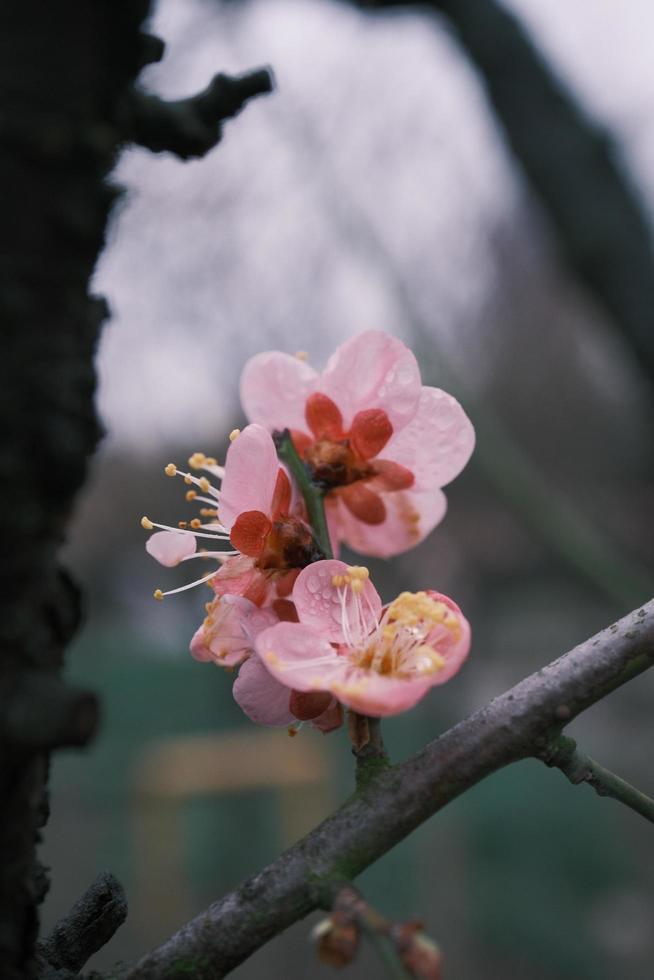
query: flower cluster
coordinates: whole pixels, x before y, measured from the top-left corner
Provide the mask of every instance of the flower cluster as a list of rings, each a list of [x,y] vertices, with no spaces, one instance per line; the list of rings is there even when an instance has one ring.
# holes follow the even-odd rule
[[[188,473],[169,463],[164,472],[187,483],[186,500],[200,505],[199,516],[172,528],[143,517],[143,528],[157,531],[148,539],[146,550],[165,567],[196,559],[208,560],[212,569],[199,579],[170,592],[155,591],[158,599],[206,582],[213,594],[204,620],[190,642],[194,658],[239,670],[233,689],[238,704],[254,722],[296,729],[305,720],[326,733],[342,724],[343,705],[363,715],[383,718],[414,706],[432,686],[444,683],[458,670],[470,649],[470,629],[457,604],[436,591],[406,592],[384,606],[364,566],[350,566],[337,558],[342,543],[364,555],[390,557],[417,545],[445,515],[446,501],[441,488],[459,474],[474,447],[474,429],[457,400],[439,389],[422,385],[416,358],[402,342],[382,332],[367,331],[340,346],[320,375],[300,356],[268,351],[249,360],[241,379],[241,400],[250,425],[232,433],[224,467],[200,452],[190,457]]]

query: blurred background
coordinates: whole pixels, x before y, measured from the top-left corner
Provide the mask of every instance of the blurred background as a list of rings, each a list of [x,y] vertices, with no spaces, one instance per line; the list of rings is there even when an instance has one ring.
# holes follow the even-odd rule
[[[70,677],[101,692],[105,704],[103,732],[89,752],[56,757],[44,856],[55,882],[43,912],[46,930],[106,867],[124,882],[130,903],[129,921],[92,964],[99,968],[145,951],[303,834],[353,789],[353,765],[343,731],[325,737],[306,727],[295,739],[250,725],[231,698],[231,675],[190,659],[187,643],[203,616],[204,590],[153,603],[152,591],[185,581],[145,556],[141,514],[169,523],[187,515],[180,485],[163,475],[163,466],[200,450],[224,459],[227,432],[244,423],[236,390],[246,358],[263,349],[306,350],[317,368],[346,337],[370,327],[390,331],[416,350],[425,381],[456,393],[478,428],[479,448],[464,474],[448,488],[449,514],[425,544],[392,562],[366,561],[385,600],[401,590],[429,586],[455,596],[473,625],[473,651],[465,670],[411,713],[384,723],[393,760],[404,758],[491,697],[652,596],[652,381],[620,324],[570,270],[559,235],[510,150],[476,68],[445,22],[424,11],[376,14],[327,0],[159,0],[151,29],[166,41],[165,59],[143,71],[142,85],[168,99],[195,93],[219,70],[238,72],[269,62],[277,75],[277,93],[246,108],[215,151],[196,163],[131,148],[118,161],[113,179],[126,190],[114,215],[92,288],[108,298],[113,312],[98,353],[100,413],[108,430],[71,530],[66,559],[87,592],[87,620],[69,660]],[[649,826],[637,816],[533,762],[524,762],[491,778],[448,807],[359,879],[368,899],[389,916],[421,919],[443,949],[449,979],[647,980],[654,955],[654,853]],[[510,0],[512,11],[573,97],[615,138],[615,157],[647,223],[654,203],[654,11],[648,2]],[[589,754],[652,794],[651,713],[654,677],[646,674],[589,712],[569,729]],[[284,934],[233,973],[240,980],[332,975],[305,941],[315,916]],[[381,968],[366,953],[344,977],[378,976]],[[535,106],[534,141],[551,139]]]

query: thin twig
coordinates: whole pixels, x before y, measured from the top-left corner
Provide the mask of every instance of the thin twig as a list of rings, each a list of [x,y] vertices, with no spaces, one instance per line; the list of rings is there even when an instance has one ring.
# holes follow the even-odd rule
[[[623,779],[602,766],[577,748],[575,740],[566,736],[559,736],[540,756],[548,766],[559,768],[574,786],[586,781],[600,796],[611,797],[638,813],[654,824],[654,800],[641,792]]]
[[[447,804],[487,776],[505,766],[528,757],[538,757],[573,718],[654,664],[654,599],[526,679],[455,726],[411,758],[384,771],[306,837],[237,889],[196,917],[138,963],[117,973],[120,980],[155,980],[183,976],[174,964],[191,964],[196,980],[218,980],[270,939],[315,908],[332,906],[334,880],[352,879]]]
[[[219,142],[222,136],[222,123],[240,112],[246,103],[254,97],[272,92],[274,84],[272,70],[266,67],[235,77],[217,73],[205,90],[192,97],[175,101],[167,101],[136,88],[128,93],[120,109],[119,122],[126,138],[155,152],[168,151],[185,160],[203,156]]]

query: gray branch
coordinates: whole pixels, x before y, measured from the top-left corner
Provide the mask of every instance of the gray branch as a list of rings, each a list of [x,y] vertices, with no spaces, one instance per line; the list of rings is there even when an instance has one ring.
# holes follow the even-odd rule
[[[643,608],[632,613],[527,678],[436,739],[411,758],[381,772],[316,829],[236,890],[204,911],[138,963],[119,972],[119,980],[180,980],[192,970],[195,980],[218,980],[270,939],[317,907],[330,908],[336,881],[351,880],[460,794],[500,768],[531,756],[539,758],[570,720],[654,664],[654,599]]]

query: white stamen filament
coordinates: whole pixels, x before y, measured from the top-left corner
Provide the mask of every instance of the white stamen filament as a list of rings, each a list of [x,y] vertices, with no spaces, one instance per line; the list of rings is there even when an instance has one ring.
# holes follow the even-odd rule
[[[177,475],[183,477],[186,484],[193,484],[199,487],[203,492],[212,494],[212,498],[208,502],[214,505],[219,496],[219,490],[211,485],[205,477],[197,477],[188,472],[183,471],[175,467],[175,471],[173,474],[172,467],[169,475]],[[222,479],[224,475],[224,468],[216,466],[211,468],[204,466],[201,468],[212,471],[221,470],[220,475],[217,473],[213,474]]]
[[[160,593],[161,598],[182,592],[207,582],[217,574],[215,569],[203,577],[195,581],[175,589],[164,592],[156,591]]]
[[[187,561],[200,558],[213,559],[223,562],[227,561],[229,558],[237,556],[240,552],[233,550],[228,551],[200,551],[182,558],[180,562]]]
[[[153,522],[151,527],[184,535],[191,535],[197,538],[208,538],[212,540],[229,540],[229,533],[223,529],[219,532],[212,534],[203,533],[190,529],[186,529],[174,527]],[[213,525],[200,525],[207,528]]]

